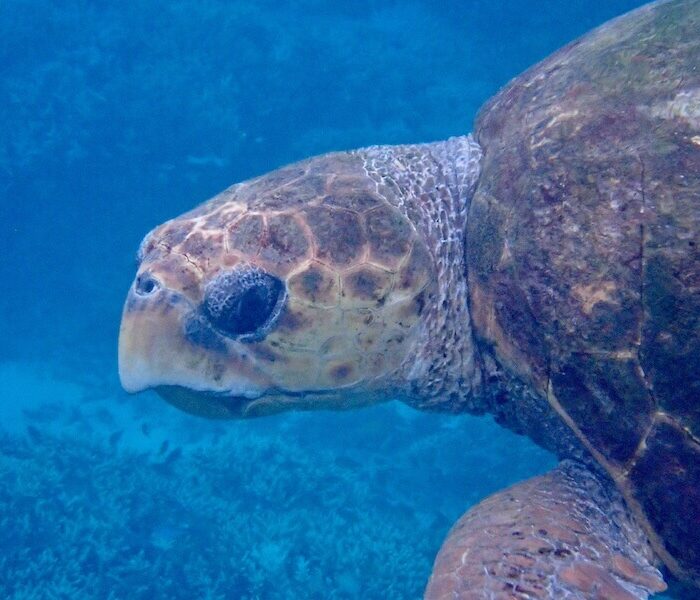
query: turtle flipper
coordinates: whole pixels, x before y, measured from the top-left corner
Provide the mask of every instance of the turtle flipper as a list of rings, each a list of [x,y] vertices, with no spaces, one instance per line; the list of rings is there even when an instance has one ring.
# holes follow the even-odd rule
[[[595,475],[585,467],[566,461],[549,473],[521,483],[488,498],[467,512],[452,529],[437,557],[426,593],[427,600],[529,599],[626,600],[646,599],[649,595],[667,589],[661,574],[653,565],[654,557],[645,535],[630,516],[619,494],[612,484]]]

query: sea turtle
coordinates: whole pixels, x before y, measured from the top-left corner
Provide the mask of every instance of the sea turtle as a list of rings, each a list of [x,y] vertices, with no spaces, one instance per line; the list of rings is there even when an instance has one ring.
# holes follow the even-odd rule
[[[467,512],[450,533],[437,558],[426,593],[428,598],[641,598],[664,589],[663,567],[700,595],[700,0],[671,0],[651,4],[608,23],[551,56],[507,85],[478,115],[474,134],[435,143],[373,147],[315,157],[233,186],[197,208],[152,230],[140,245],[138,273],[126,300],[120,335],[119,359],[122,384],[131,393],[151,387],[181,409],[212,418],[261,415],[289,408],[348,407],[397,397],[419,408],[494,414],[499,422],[559,454],[563,462],[551,472],[494,495]]]

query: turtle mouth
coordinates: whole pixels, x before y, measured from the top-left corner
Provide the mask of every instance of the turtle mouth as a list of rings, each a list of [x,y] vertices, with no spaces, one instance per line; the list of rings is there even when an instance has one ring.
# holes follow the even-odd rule
[[[291,391],[276,389],[248,396],[219,392],[194,390],[180,385],[160,385],[153,388],[155,392],[170,404],[183,411],[193,415],[213,419],[242,419],[266,416],[290,410],[315,410],[319,408],[338,409],[348,409],[373,404],[391,399],[385,394],[369,393],[365,390],[353,387],[341,389],[304,391]]]
[[[216,419],[223,419],[242,418],[247,416],[247,409],[261,396],[249,397],[241,395],[230,395],[222,392],[200,391],[194,390],[178,385],[161,385],[153,388],[156,393],[169,403],[177,408],[193,415]]]

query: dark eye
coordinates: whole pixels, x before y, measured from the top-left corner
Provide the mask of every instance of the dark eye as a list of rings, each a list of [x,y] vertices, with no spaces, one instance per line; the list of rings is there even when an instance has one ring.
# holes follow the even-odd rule
[[[282,309],[286,295],[283,283],[275,277],[255,267],[245,266],[230,272],[221,274],[207,284],[202,309],[212,325],[222,332],[233,337],[239,337],[243,341],[252,341],[262,339]]]

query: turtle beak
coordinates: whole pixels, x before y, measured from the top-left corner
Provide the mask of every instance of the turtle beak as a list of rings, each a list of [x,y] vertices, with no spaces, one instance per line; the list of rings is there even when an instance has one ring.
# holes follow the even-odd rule
[[[138,277],[130,289],[124,308],[120,327],[118,356],[120,381],[127,392],[134,393],[162,385],[190,385],[194,382],[196,373],[192,367],[204,359],[204,355],[193,356],[191,361],[183,361],[183,357],[194,350],[184,337],[182,324],[189,308],[182,297],[167,290],[153,278],[148,279],[146,284]]]
[[[124,307],[119,336],[119,374],[122,386],[130,394],[153,388],[169,402],[189,412],[209,417],[240,417],[247,404],[262,394],[267,385],[244,350],[230,347],[224,340],[197,317],[197,312],[184,296],[164,286],[155,279],[143,281],[139,276],[131,287]]]

